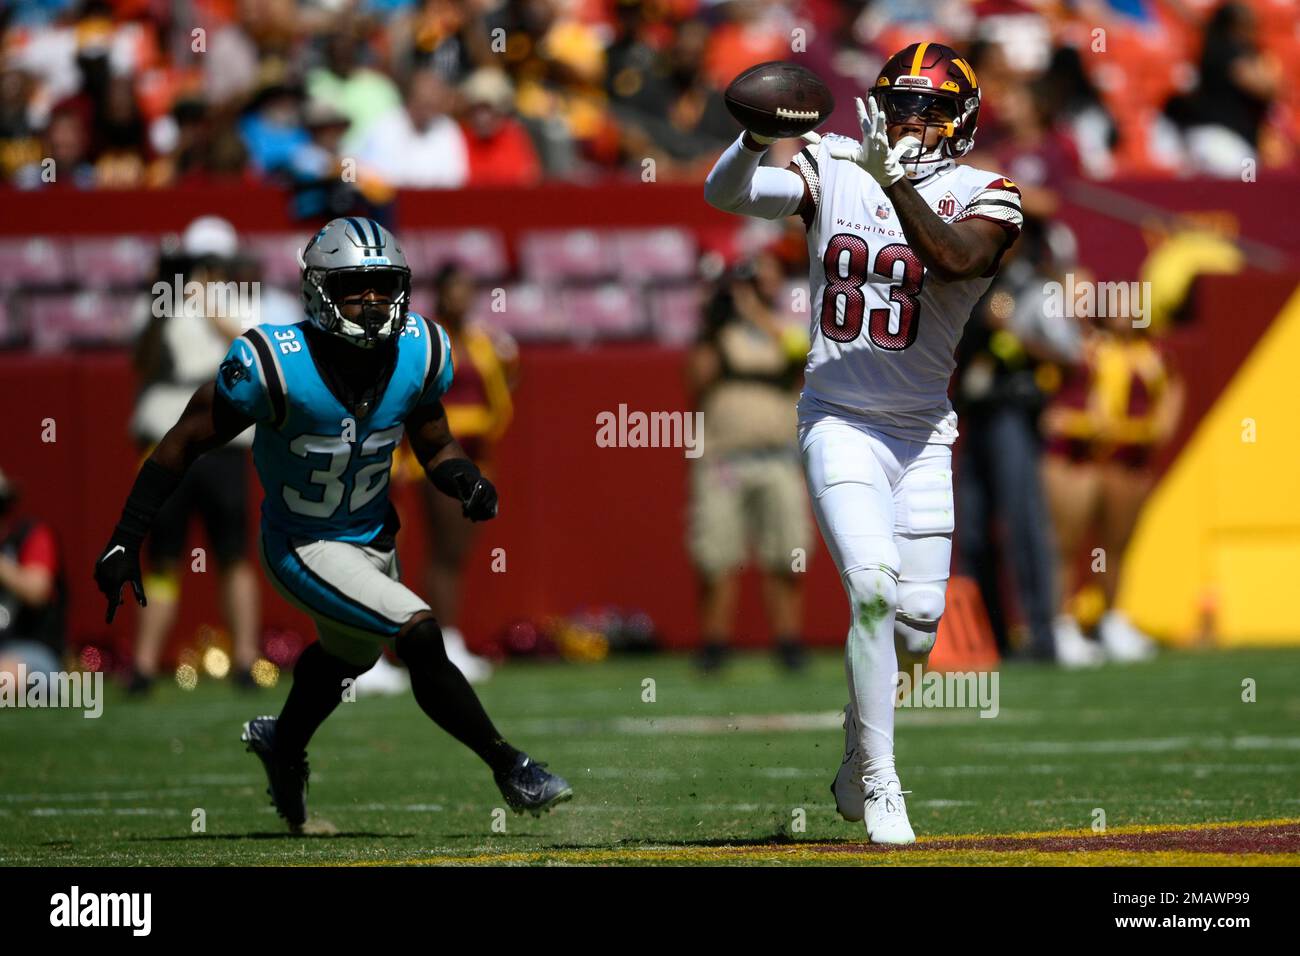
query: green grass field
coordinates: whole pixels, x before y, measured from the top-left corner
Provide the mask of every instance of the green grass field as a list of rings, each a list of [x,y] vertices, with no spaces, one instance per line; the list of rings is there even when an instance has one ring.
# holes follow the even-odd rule
[[[918,845],[900,852],[863,847],[864,829],[839,820],[827,788],[842,754],[838,714],[845,695],[840,656],[820,654],[807,674],[784,678],[766,657],[742,658],[720,679],[699,679],[682,657],[626,659],[595,665],[508,665],[481,693],[505,735],[571,780],[576,798],[540,819],[507,815],[504,832],[493,831],[501,799],[486,769],[427,720],[408,695],[343,704],[311,743],[311,812],[337,826],[337,836],[289,836],[267,802],[261,764],[237,741],[242,720],[278,710],[287,686],[250,697],[211,680],[190,693],[169,685],[146,702],[131,701],[110,686],[101,719],[87,721],[78,710],[0,710],[0,863],[8,865],[167,865],[491,862],[514,863],[752,863],[1176,862],[1184,852],[1188,862],[1297,862],[1300,853],[1300,672],[1300,650],[1168,654],[1151,663],[1074,673],[1010,664],[1000,671],[1000,714],[983,720],[972,710],[900,710],[897,753]],[[1167,825],[1267,820],[1271,827],[1200,831]],[[1257,702],[1242,702],[1244,679],[1256,681]],[[206,833],[191,832],[194,809],[206,813]],[[642,702],[644,679],[654,679],[655,702]],[[1091,830],[1100,807],[1110,837]],[[1072,844],[1104,839],[1092,855]]]

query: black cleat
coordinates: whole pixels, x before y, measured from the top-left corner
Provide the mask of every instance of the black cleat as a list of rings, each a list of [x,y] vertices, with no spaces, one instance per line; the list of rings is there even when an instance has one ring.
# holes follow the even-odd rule
[[[130,697],[142,699],[150,695],[154,687],[155,678],[137,671],[133,671],[125,692]]]
[[[701,674],[710,675],[720,672],[729,661],[732,653],[729,645],[718,641],[707,641],[700,646],[695,657],[695,666]]]
[[[802,642],[791,640],[778,642],[776,650],[776,655],[779,663],[787,672],[798,672],[804,670],[808,663],[808,653]]]
[[[566,780],[545,770],[545,764],[537,763],[521,752],[511,770],[493,775],[494,779],[510,807],[517,813],[528,811],[537,816],[561,802],[571,799],[573,792]]]
[[[292,832],[300,833],[307,817],[306,801],[309,773],[305,751],[294,758],[284,758],[274,751],[276,717],[261,716],[243,724],[241,740],[248,744],[247,750],[260,758],[266,771],[269,784],[268,792],[279,815],[286,820]]]

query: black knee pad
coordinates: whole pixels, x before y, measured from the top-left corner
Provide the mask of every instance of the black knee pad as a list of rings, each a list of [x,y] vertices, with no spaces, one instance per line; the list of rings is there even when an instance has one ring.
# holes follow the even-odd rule
[[[413,669],[419,666],[438,666],[448,661],[446,653],[441,629],[436,619],[429,617],[423,619],[397,638],[394,645],[395,654],[409,667]]]

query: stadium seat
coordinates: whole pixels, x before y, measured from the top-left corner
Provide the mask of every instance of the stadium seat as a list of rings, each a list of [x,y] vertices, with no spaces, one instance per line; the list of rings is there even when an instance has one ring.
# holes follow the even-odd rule
[[[648,290],[648,310],[651,329],[655,338],[664,345],[683,346],[693,342],[698,333],[703,302],[699,289],[692,285]]]
[[[554,310],[555,301],[542,286],[532,283],[516,283],[497,288],[481,288],[477,294],[472,314],[521,340],[550,340],[566,338],[568,334],[566,323]]]
[[[295,287],[300,283],[301,271],[298,262],[298,253],[305,243],[305,237],[298,233],[278,233],[251,236],[247,242],[262,265],[262,281]]]
[[[696,243],[689,229],[667,227],[655,229],[621,231],[614,234],[614,246],[619,276],[623,279],[644,282],[691,278],[696,274],[697,252]]]
[[[559,284],[567,280],[589,280],[612,279],[617,275],[617,263],[612,242],[607,235],[595,230],[577,229],[573,230],[546,230],[527,233],[520,240],[520,264],[524,277],[534,281]]]
[[[0,239],[0,284],[10,288],[21,286],[51,286],[61,284],[68,279],[69,258],[60,242],[44,237],[34,237],[22,239]]]
[[[633,338],[644,335],[648,332],[642,297],[623,284],[608,283],[593,287],[574,287],[559,289],[556,306],[572,338],[579,340],[622,338]]]
[[[52,352],[82,345],[104,345],[124,343],[130,337],[132,312],[139,301],[139,293],[111,293],[100,291],[83,291],[74,293],[36,294],[25,297],[23,309],[32,347],[36,352]]]
[[[456,230],[416,231],[398,236],[416,278],[432,277],[437,270],[447,263],[457,263],[478,281],[498,280],[508,273],[510,263],[505,241],[499,232],[489,229],[462,229]]]
[[[119,235],[110,237],[82,237],[72,241],[70,253],[72,271],[80,287],[96,289],[121,288],[138,288],[155,277],[157,257],[157,243],[142,236]]]

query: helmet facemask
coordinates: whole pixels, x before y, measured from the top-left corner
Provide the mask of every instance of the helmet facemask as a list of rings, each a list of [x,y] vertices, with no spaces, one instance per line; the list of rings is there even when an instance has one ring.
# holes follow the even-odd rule
[[[324,321],[319,323],[324,330],[339,336],[360,347],[371,348],[395,338],[405,325],[410,301],[411,274],[408,268],[391,266],[361,266],[356,268],[308,269],[306,278],[317,301],[317,313]],[[357,298],[373,293],[369,301],[361,299],[361,312],[352,320],[344,315],[342,306],[357,304]]]
[[[405,256],[393,235],[373,219],[361,217],[342,217],[332,220],[316,233],[298,256],[302,270],[302,294],[307,317],[315,327],[361,348],[373,348],[383,343],[395,341],[405,326],[410,300],[411,272]]]
[[[955,158],[969,152],[971,147],[970,136],[962,136],[978,106],[978,98],[970,97],[971,102],[964,111],[955,95],[917,88],[877,89],[871,92],[884,112],[888,126],[903,124],[918,125],[922,128],[921,140],[924,145],[930,129],[938,130],[939,138],[933,146],[910,151],[901,161],[908,179],[923,178],[951,164]]]

